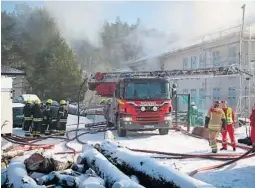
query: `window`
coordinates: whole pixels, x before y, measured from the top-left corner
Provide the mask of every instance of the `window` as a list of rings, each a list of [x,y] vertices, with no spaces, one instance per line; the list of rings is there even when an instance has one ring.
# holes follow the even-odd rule
[[[221,65],[220,60],[220,52],[218,51],[213,51],[212,55],[213,67],[217,67]]]
[[[195,56],[191,56],[191,67],[192,69],[196,69],[197,67],[197,57]]]
[[[197,106],[198,104],[198,108],[204,108],[205,106],[205,98],[206,100],[205,93],[205,89],[201,88],[199,90],[199,95],[197,103],[198,102]]]
[[[183,61],[183,69],[188,69],[189,68],[188,63],[188,58],[184,58]]]
[[[199,57],[199,67],[201,68],[205,68],[206,66],[206,52],[202,52]]]
[[[138,82],[127,82],[126,85],[125,94],[125,98],[128,100],[142,100],[147,99],[145,100],[152,99],[170,99],[170,96],[169,83],[165,82],[161,82],[155,81],[144,80],[144,83],[143,81],[136,83]]]
[[[234,107],[232,106],[236,106],[237,102],[236,93],[236,89],[233,87],[229,87],[228,92],[228,102],[229,106]]]
[[[191,102],[195,102],[196,105],[197,103],[197,89],[191,89]]]
[[[120,83],[118,83],[115,88],[115,96],[116,98],[120,98]]]
[[[182,97],[183,101],[182,99],[183,103],[184,104],[188,104],[188,97],[186,96],[184,96]],[[183,94],[188,94],[188,89],[183,89]]]
[[[220,100],[220,88],[213,88],[213,100]]]
[[[229,65],[234,64],[236,64],[236,57],[237,55],[236,50],[236,46],[232,46],[228,48],[228,61]]]

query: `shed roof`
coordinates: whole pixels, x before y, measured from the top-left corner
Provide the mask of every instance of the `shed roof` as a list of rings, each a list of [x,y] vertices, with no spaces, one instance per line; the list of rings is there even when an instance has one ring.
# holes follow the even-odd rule
[[[1,65],[1,75],[15,75],[13,76],[18,75],[25,75],[25,72],[21,70],[15,69],[17,68],[13,68],[9,66],[5,65]]]

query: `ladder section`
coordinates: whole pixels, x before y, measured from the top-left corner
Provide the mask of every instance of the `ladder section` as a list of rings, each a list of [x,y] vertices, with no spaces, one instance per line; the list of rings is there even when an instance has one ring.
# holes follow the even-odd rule
[[[199,69],[181,70],[156,71],[148,71],[128,72],[117,72],[101,73],[99,72],[95,74],[92,74],[89,80],[90,83],[105,82],[117,82],[119,79],[124,78],[129,78],[127,77],[134,78],[138,78],[147,77],[145,78],[154,77],[163,77],[175,80],[176,79],[188,79],[192,78],[197,79],[205,77],[207,78],[210,77],[233,76],[239,75],[237,71],[231,67],[218,67],[216,68],[203,68]]]

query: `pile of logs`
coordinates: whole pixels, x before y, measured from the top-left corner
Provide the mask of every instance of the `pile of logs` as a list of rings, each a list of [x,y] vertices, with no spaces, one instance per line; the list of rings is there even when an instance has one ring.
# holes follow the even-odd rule
[[[95,144],[97,145],[87,144],[83,147],[83,153],[78,156],[76,163],[63,163],[52,158],[46,158],[41,154],[35,153],[26,159],[12,160],[11,161],[7,168],[5,178],[1,185],[3,187],[11,187],[15,188],[24,187],[42,187],[55,187],[90,188],[158,188],[156,187],[165,188],[201,188],[199,187],[208,188],[212,186],[198,180],[194,179],[187,175],[178,171],[162,165],[158,163],[155,159],[139,154],[124,147],[115,142],[114,135],[110,132],[105,132],[105,142]]]

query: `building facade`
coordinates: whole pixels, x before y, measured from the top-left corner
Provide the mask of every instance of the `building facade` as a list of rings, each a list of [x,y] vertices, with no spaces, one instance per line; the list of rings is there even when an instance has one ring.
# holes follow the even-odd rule
[[[195,45],[164,54],[160,56],[149,59],[146,63],[150,61],[158,62],[161,70],[189,70],[202,68],[227,67],[235,67],[241,70],[254,73],[255,51],[255,27],[250,27],[244,30],[242,40],[240,36],[240,27],[236,28],[232,28],[221,32],[211,36],[207,36],[207,39]],[[202,78],[198,76],[196,79],[191,79],[187,76],[185,76],[181,79],[175,81],[178,87],[178,93],[189,94],[191,95],[191,101],[196,103],[196,104],[200,110],[207,110],[212,104],[213,100],[227,100],[229,105],[239,113],[244,111],[240,108],[244,108],[248,111],[255,101],[254,83],[255,79],[251,76],[250,81],[245,80],[250,76],[241,73],[235,76],[226,75],[225,77]],[[134,67],[139,70],[146,70],[147,65],[144,65],[145,61],[144,59],[143,61],[134,63],[129,66]],[[178,99],[178,106],[183,109],[187,108],[187,98],[183,97]]]
[[[13,97],[14,98],[19,96],[23,94],[25,94],[25,90],[24,86],[25,84],[25,80],[24,78],[25,72],[14,68],[8,67],[10,66],[1,65],[1,77],[11,77],[13,81],[12,83]]]

